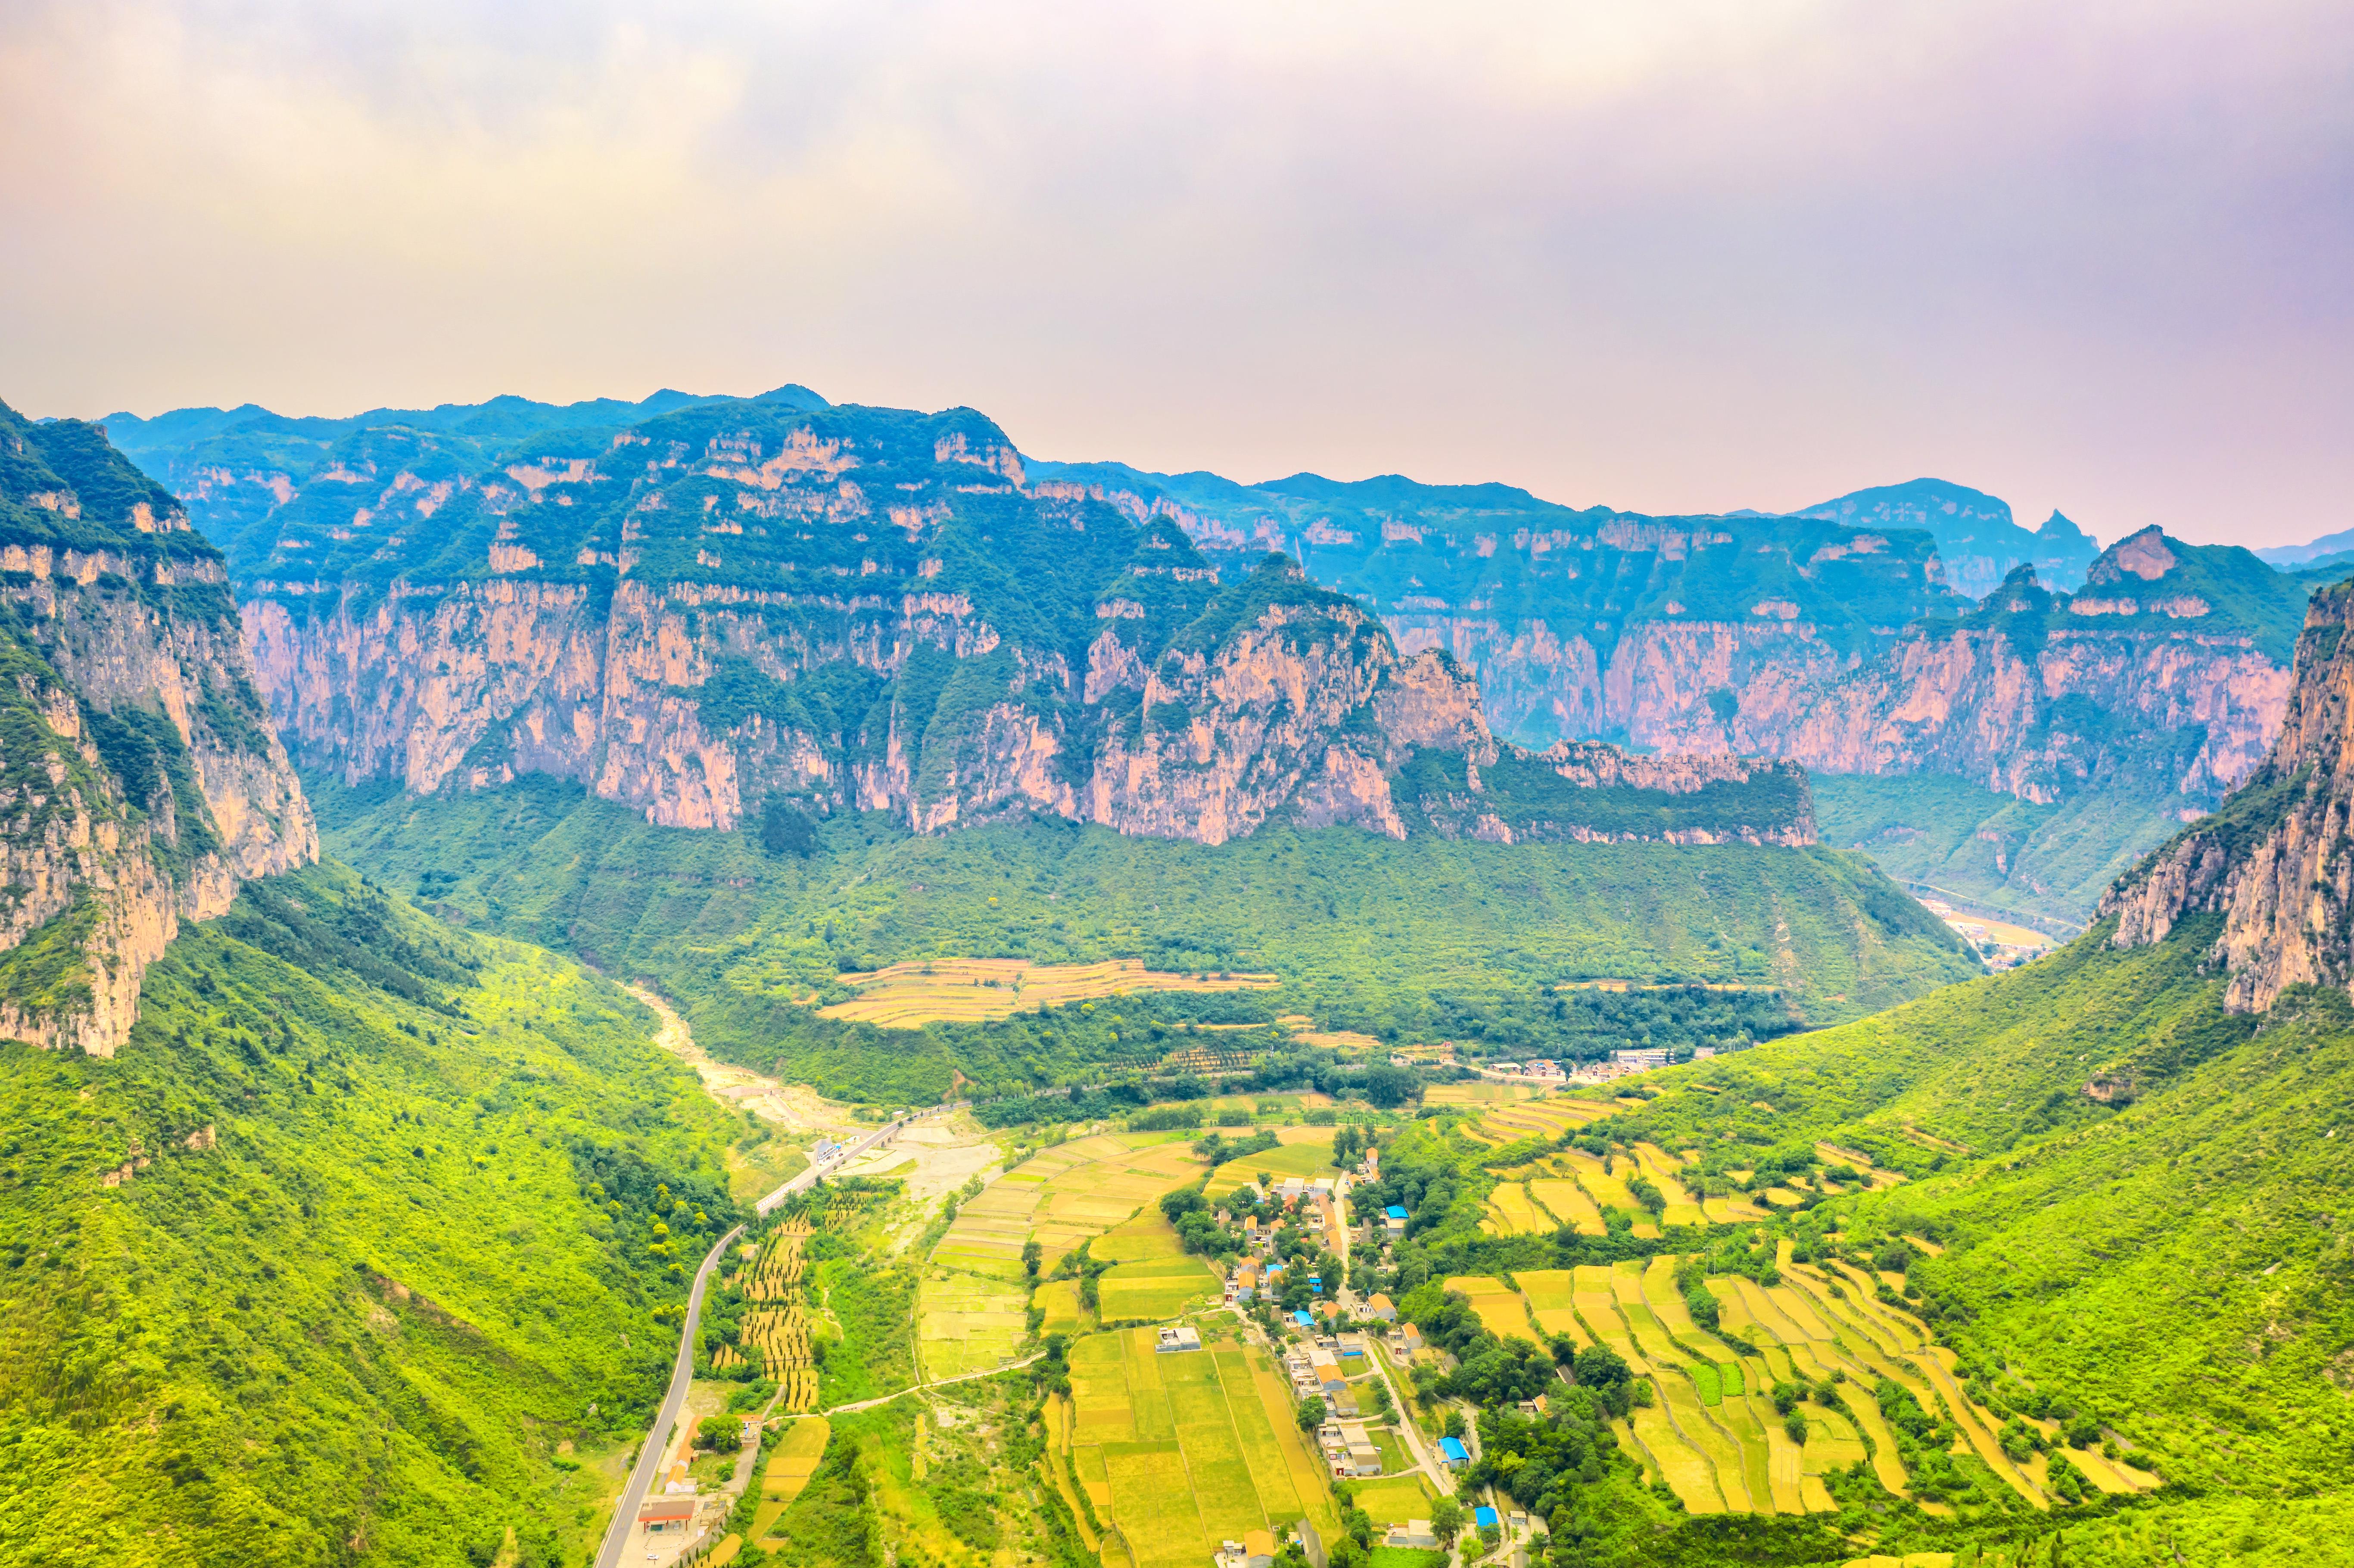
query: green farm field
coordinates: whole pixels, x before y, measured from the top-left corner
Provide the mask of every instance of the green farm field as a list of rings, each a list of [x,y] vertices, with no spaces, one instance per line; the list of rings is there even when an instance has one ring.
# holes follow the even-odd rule
[[[1300,1141],[1287,1141],[1277,1148],[1229,1161],[1218,1167],[1211,1175],[1204,1195],[1214,1201],[1225,1196],[1257,1179],[1257,1171],[1269,1171],[1278,1183],[1290,1177],[1310,1178],[1336,1175],[1339,1168],[1332,1163],[1331,1134],[1320,1129],[1285,1129],[1299,1134]]]
[[[1069,1351],[1073,1418],[1068,1452],[1093,1504],[1143,1568],[1198,1568],[1224,1539],[1310,1517],[1321,1529],[1338,1528],[1320,1456],[1311,1453],[1291,1418],[1289,1391],[1262,1352],[1227,1337],[1232,1330],[1205,1323],[1205,1350],[1197,1352],[1159,1353],[1150,1327],[1096,1335],[1076,1341]]]

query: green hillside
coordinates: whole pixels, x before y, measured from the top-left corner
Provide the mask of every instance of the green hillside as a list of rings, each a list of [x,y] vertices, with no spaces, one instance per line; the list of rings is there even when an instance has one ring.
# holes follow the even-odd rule
[[[703,1097],[687,1071],[648,1043],[650,1018],[619,990],[543,951],[446,929],[332,864],[246,886],[227,916],[186,929],[149,973],[136,1030],[111,1060],[0,1042],[0,1562],[66,1564],[486,1563],[513,1527],[520,1563],[577,1563],[589,1538],[598,1478],[577,1460],[635,1437],[666,1379],[685,1271],[733,1218],[721,1163],[731,1119]]]
[[[2026,1509],[1956,1444],[1959,1510],[1892,1494],[1861,1470],[1833,1478],[1837,1513],[1685,1521],[1620,1487],[1563,1493],[1579,1552],[1561,1563],[1844,1562],[1864,1551],[1978,1552],[1987,1563],[2307,1563],[2354,1561],[2342,1522],[2354,1506],[2354,1252],[2344,1196],[2354,1183],[2354,1009],[2338,991],[2296,992],[2263,1020],[2222,1012],[2222,980],[2202,969],[2218,919],[2203,916],[2156,947],[2121,952],[2107,947],[2108,922],[2052,958],[1862,1020],[1647,1077],[1649,1101],[1545,1143],[1620,1156],[1638,1145],[1691,1153],[1681,1181],[1695,1192],[1797,1191],[1796,1205],[1755,1224],[1669,1225],[1663,1236],[1490,1235],[1474,1227],[1500,1164],[1524,1165],[1545,1142],[1482,1148],[1426,1121],[1385,1150],[1375,1200],[1414,1208],[1396,1281],[1706,1253],[1710,1274],[1773,1280],[1774,1240],[1820,1277],[1837,1260],[1851,1285],[1882,1269],[1881,1302],[1916,1317],[1954,1356],[1959,1387],[2035,1465],[2085,1446],[2157,1475],[2164,1484],[2142,1496],[2054,1496],[2048,1512]],[[1467,1340],[1462,1389],[1475,1393],[1489,1354]],[[1843,1150],[1903,1181],[1841,1177]],[[1434,1295],[1401,1304],[1446,1322]],[[1917,1476],[1933,1457],[1907,1448],[1903,1465]]]
[[[1427,838],[1399,842],[1355,830],[1270,830],[1218,848],[1042,821],[914,838],[875,814],[811,825],[789,812],[771,853],[760,835],[652,828],[635,812],[543,778],[469,797],[414,799],[387,785],[355,791],[314,779],[312,791],[334,852],[458,918],[591,959],[609,972],[652,977],[680,1001],[706,1048],[871,1098],[936,1098],[962,1073],[979,1094],[1083,1077],[1106,1058],[1168,1050],[1152,1037],[1111,1041],[1109,1013],[909,1033],[836,1025],[794,1005],[843,973],[926,956],[1014,956],[1049,964],[1136,957],[1161,969],[1277,971],[1282,990],[1189,1000],[1237,1021],[1299,1010],[1321,1024],[1394,1039],[1453,1037],[1505,1054],[1556,1048],[1569,1055],[1643,1043],[1647,1001],[1628,999],[1624,1027],[1596,1026],[1591,993],[1547,994],[1545,988],[1589,979],[1738,985],[1774,994],[1777,1028],[1854,1017],[1979,971],[1954,937],[1859,860],[1824,850],[1647,844],[1495,844]]]
[[[1822,842],[1864,854],[1892,877],[1918,890],[1931,890],[2014,919],[2064,921],[2071,931],[2087,922],[2111,882],[2179,829],[2180,795],[2140,790],[2127,784],[2085,792],[2050,805],[1988,790],[1952,776],[1923,773],[1893,776],[1812,775],[1809,783]]]

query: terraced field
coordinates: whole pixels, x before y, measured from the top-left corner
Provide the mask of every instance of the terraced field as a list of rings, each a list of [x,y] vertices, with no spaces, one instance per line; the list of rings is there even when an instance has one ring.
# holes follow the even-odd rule
[[[1475,1126],[1490,1142],[1504,1143],[1532,1136],[1552,1139],[1612,1113],[1617,1107],[1607,1104],[1560,1097],[1511,1101],[1489,1111]],[[1517,1086],[1490,1086],[1510,1088]]]
[[[1226,1539],[1309,1518],[1323,1531],[1338,1529],[1320,1457],[1310,1450],[1292,1418],[1290,1393],[1263,1352],[1242,1344],[1229,1329],[1214,1321],[1203,1324],[1207,1348],[1198,1352],[1159,1354],[1151,1328],[1094,1335],[1070,1347],[1071,1423],[1049,1425],[1111,1539],[1141,1568],[1197,1568]]]
[[[1450,1277],[1444,1281],[1444,1289],[1464,1293],[1483,1326],[1500,1337],[1533,1338],[1533,1330],[1527,1314],[1527,1304],[1512,1287],[1492,1277]]]
[[[814,1416],[788,1424],[776,1441],[762,1475],[760,1501],[757,1506],[750,1537],[763,1543],[775,1521],[804,1489],[822,1459],[832,1432],[825,1419]]]
[[[1331,1161],[1331,1132],[1322,1128],[1285,1128],[1279,1133],[1286,1140],[1278,1148],[1229,1161],[1214,1171],[1204,1194],[1214,1202],[1255,1180],[1257,1171],[1269,1171],[1278,1181],[1295,1176],[1309,1179],[1337,1174],[1338,1167]]]
[[[917,1334],[923,1376],[935,1380],[993,1369],[1015,1356],[1025,1337],[1029,1291],[1023,1283],[940,1266],[936,1261],[918,1285]]]
[[[1019,1353],[1032,1293],[1021,1264],[1021,1248],[1033,1238],[1041,1243],[1046,1272],[1083,1242],[1097,1242],[1108,1233],[1124,1234],[1132,1216],[1167,1232],[1152,1201],[1200,1176],[1203,1163],[1165,1134],[1106,1134],[1044,1150],[964,1203],[933,1253],[918,1288],[916,1335],[925,1373],[937,1378],[993,1368]],[[1049,1312],[1048,1329],[1071,1333],[1086,1326],[1074,1282],[1039,1285],[1037,1300]],[[1118,1292],[1125,1308],[1198,1294],[1168,1279],[1150,1287],[1139,1282]],[[1171,1234],[1163,1255],[1140,1249],[1135,1255],[1174,1255],[1178,1249]],[[1147,1310],[1126,1310],[1106,1316],[1147,1317]]]
[[[1657,1402],[1636,1409],[1619,1434],[1627,1448],[1668,1482],[1691,1513],[1832,1511],[1835,1506],[1820,1477],[1868,1457],[1889,1489],[1908,1494],[1911,1487],[1872,1391],[1883,1377],[1903,1385],[1928,1412],[1953,1419],[1968,1451],[2000,1483],[2040,1509],[2049,1505],[2043,1457],[2020,1466],[2003,1457],[1996,1417],[1970,1402],[1953,1372],[1953,1354],[1935,1345],[1917,1319],[1872,1298],[1881,1281],[1848,1265],[1797,1266],[1784,1243],[1783,1282],[1768,1288],[1739,1277],[1711,1279],[1725,1336],[1746,1340],[1763,1353],[1745,1356],[1694,1323],[1675,1284],[1676,1258],[1521,1273],[1511,1287],[1493,1277],[1455,1277],[1445,1287],[1466,1294],[1481,1321],[1494,1332],[1606,1344],[1653,1382]],[[1801,1403],[1808,1436],[1803,1445],[1790,1439],[1769,1395],[1776,1382],[1823,1383],[1835,1379],[1838,1404]],[[2157,1479],[2086,1450],[2070,1449],[2069,1457],[2098,1488],[2116,1494],[2149,1489]]]
[[[820,1009],[821,1016],[870,1022],[887,1027],[916,1028],[935,1022],[983,1022],[1068,1003],[1150,991],[1212,991],[1274,989],[1281,980],[1274,974],[1186,974],[1148,970],[1139,959],[1121,959],[1089,965],[1039,966],[1023,959],[938,959],[902,962],[876,971],[843,974],[840,981],[859,992],[852,999]]]
[[[1021,1246],[1034,1237],[1040,1243],[1049,1267],[1065,1254],[1124,1222],[1161,1195],[1201,1176],[1203,1166],[1182,1142],[1164,1133],[1099,1134],[1042,1150],[964,1204],[935,1254],[936,1260],[968,1272],[997,1273],[1009,1279],[1019,1277]]]

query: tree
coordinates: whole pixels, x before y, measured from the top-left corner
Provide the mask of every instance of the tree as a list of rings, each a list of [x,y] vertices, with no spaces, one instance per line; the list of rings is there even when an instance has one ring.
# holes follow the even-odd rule
[[[1786,1433],[1793,1443],[1804,1446],[1808,1439],[1808,1427],[1806,1416],[1794,1409],[1787,1415],[1784,1425]]]
[[[1026,1277],[1034,1283],[1038,1277],[1043,1260],[1043,1246],[1035,1238],[1024,1242],[1021,1254],[1021,1259]]]
[[[697,1426],[696,1439],[698,1446],[719,1452],[734,1452],[741,1446],[742,1434],[742,1419],[737,1416],[722,1414],[706,1417]]]
[[[1703,1287],[1696,1287],[1684,1297],[1687,1308],[1696,1325],[1705,1331],[1713,1333],[1718,1330],[1720,1320],[1720,1305],[1716,1297]]]
[[[1375,1107],[1385,1109],[1397,1108],[1414,1098],[1420,1082],[1412,1071],[1391,1065],[1379,1065],[1368,1068],[1364,1075],[1364,1085],[1368,1099]]]
[[[1326,1402],[1320,1396],[1312,1396],[1297,1401],[1295,1408],[1295,1420],[1302,1432],[1313,1432],[1325,1422],[1327,1412]]]
[[[1442,1433],[1446,1436],[1459,1439],[1465,1436],[1466,1428],[1463,1414],[1459,1407],[1450,1407],[1446,1415]]]
[[[1627,1383],[1631,1377],[1630,1370],[1625,1360],[1610,1347],[1596,1343],[1576,1352],[1573,1372],[1577,1383],[1584,1386],[1606,1388]]]
[[[1429,1521],[1437,1536],[1443,1545],[1451,1546],[1462,1530],[1466,1518],[1464,1510],[1458,1500],[1451,1495],[1443,1495],[1433,1503]]]

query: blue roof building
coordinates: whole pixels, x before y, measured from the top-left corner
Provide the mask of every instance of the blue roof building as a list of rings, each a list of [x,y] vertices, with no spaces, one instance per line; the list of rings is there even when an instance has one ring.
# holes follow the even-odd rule
[[[1468,1451],[1458,1438],[1442,1437],[1438,1444],[1439,1453],[1444,1463],[1450,1468],[1458,1468],[1467,1467],[1469,1461]]]
[[[1475,1509],[1474,1513],[1475,1527],[1483,1530],[1500,1527],[1499,1512],[1492,1507],[1481,1506]]]
[[[1402,1206],[1391,1205],[1385,1211],[1385,1216],[1390,1219],[1404,1221],[1409,1217],[1406,1209]]]
[[[1293,1314],[1294,1322],[1298,1327],[1308,1328],[1313,1326],[1313,1319],[1310,1312],[1300,1309]]]

